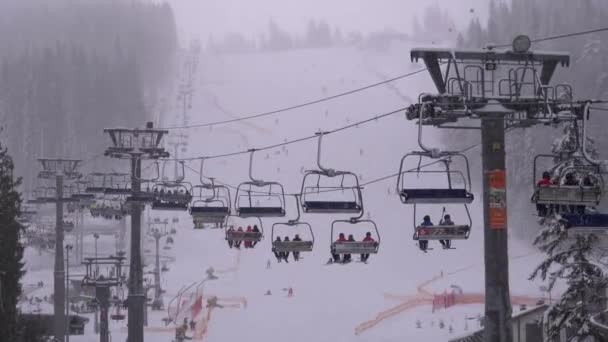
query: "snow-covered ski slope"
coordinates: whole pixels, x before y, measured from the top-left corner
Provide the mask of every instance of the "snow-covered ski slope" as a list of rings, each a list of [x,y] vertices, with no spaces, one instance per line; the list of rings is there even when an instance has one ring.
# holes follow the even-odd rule
[[[271,252],[270,234],[272,223],[286,220],[295,214],[294,201],[288,198],[288,216],[283,220],[264,219],[265,239],[254,249],[229,249],[221,230],[194,230],[187,213],[179,213],[180,222],[173,249],[162,253],[176,257],[163,279],[166,291],[165,304],[183,287],[204,279],[206,268],[213,267],[221,279],[205,282],[204,295],[216,295],[224,308],[213,309],[203,337],[205,341],[412,341],[444,341],[464,331],[466,317],[474,317],[483,312],[482,304],[458,306],[432,313],[432,307],[423,300],[427,295],[451,290],[452,285],[460,286],[468,294],[483,294],[483,239],[481,207],[477,201],[471,207],[474,222],[470,240],[454,242],[455,250],[442,250],[437,242],[429,243],[435,249],[426,254],[420,252],[412,239],[413,227],[413,208],[401,204],[395,193],[396,178],[392,178],[366,187],[363,192],[366,211],[379,227],[381,238],[380,253],[372,256],[367,264],[356,262],[346,265],[324,265],[329,258],[330,230],[332,220],[348,218],[344,215],[303,215],[302,220],[312,224],[315,236],[315,248],[299,262],[277,263]],[[409,46],[395,46],[390,51],[378,53],[349,48],[322,49],[233,56],[202,56],[198,71],[190,123],[205,123],[254,114],[335,94],[419,69],[424,66],[409,64]],[[428,73],[422,73],[406,79],[331,101],[260,119],[212,127],[189,129],[189,152],[181,157],[207,156],[261,147],[312,134],[319,130],[329,130],[405,107],[421,93],[434,91]],[[325,137],[323,164],[339,170],[350,170],[361,176],[363,182],[396,173],[402,155],[417,148],[417,127],[402,113]],[[254,162],[254,177],[281,182],[289,193],[299,192],[304,169],[316,168],[316,140],[258,153]],[[541,296],[538,285],[526,278],[541,257],[526,243],[510,240],[511,293],[515,295]],[[233,185],[248,180],[248,155],[206,161],[206,175]],[[170,341],[174,336],[165,330],[160,320],[167,312],[151,314],[145,341]],[[125,322],[111,325],[113,341],[123,341],[126,335]],[[438,222],[441,208],[419,208],[417,222],[426,211]],[[433,129],[425,129],[425,143],[436,146]],[[72,341],[95,341],[96,336],[89,334],[83,337],[72,337]],[[177,115],[164,119],[164,125],[179,125]],[[454,219],[462,218],[463,210],[448,208]],[[368,228],[351,232],[360,240]],[[478,327],[476,321],[468,321],[468,330]],[[419,300],[423,305],[403,304],[413,299]],[[191,171],[188,177],[195,184],[199,179]],[[294,296],[289,298],[285,289],[293,288]],[[440,319],[445,321],[445,329],[438,328]],[[160,212],[160,218],[175,216]],[[198,161],[189,166],[198,170]],[[455,150],[469,146],[450,146]],[[478,148],[467,153],[481,153]],[[422,328],[415,327],[419,318]],[[264,296],[268,289],[273,295]],[[273,264],[267,269],[268,259]]]

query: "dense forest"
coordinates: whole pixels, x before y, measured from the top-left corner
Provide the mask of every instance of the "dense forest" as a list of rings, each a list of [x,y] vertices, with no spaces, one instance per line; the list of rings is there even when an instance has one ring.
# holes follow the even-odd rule
[[[478,48],[493,44],[509,44],[516,35],[525,34],[533,38],[538,38],[593,29],[605,26],[608,15],[608,3],[603,1],[587,0],[576,1],[564,0],[519,0],[505,1],[491,0],[489,18],[485,24],[475,17],[457,41],[461,47]],[[533,208],[526,199],[532,197],[532,173],[533,159],[536,154],[550,153],[553,141],[564,132],[558,128],[540,127],[525,129],[517,129],[508,133],[507,137],[508,169],[510,208],[510,226],[521,236],[530,237],[538,233],[538,225],[532,223]],[[531,49],[566,52],[571,54],[571,64],[569,68],[558,68],[552,83],[567,83],[574,86],[574,99],[608,99],[608,34],[594,34],[535,43]],[[446,145],[458,142],[457,146],[468,146],[479,142],[479,136],[466,132],[452,132],[443,135]],[[608,146],[608,137],[597,129],[596,134],[597,146]],[[599,125],[608,121],[599,115],[594,115],[591,119]],[[480,161],[475,159],[474,169],[478,169]],[[481,184],[475,184],[476,189],[480,190]]]
[[[0,71],[0,123],[3,127],[2,138],[13,153],[17,173],[23,176],[26,189],[30,185],[38,169],[34,159],[40,156],[90,158],[103,153],[107,140],[102,131],[105,126],[142,126],[146,119],[151,118],[157,95],[164,90],[173,73],[174,58],[177,45],[177,36],[173,12],[169,5],[129,0],[57,0],[50,2],[43,0],[12,0],[0,2]]]

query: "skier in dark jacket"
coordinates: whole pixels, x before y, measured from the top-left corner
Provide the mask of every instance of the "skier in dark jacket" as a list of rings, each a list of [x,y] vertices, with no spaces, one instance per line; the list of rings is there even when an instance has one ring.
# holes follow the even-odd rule
[[[294,251],[293,253],[294,259],[295,261],[299,261],[299,258],[300,252]],[[296,234],[292,241],[296,242],[297,241],[302,241],[302,240],[298,234]]]
[[[280,263],[283,257],[282,252],[279,252],[275,251],[274,254],[277,259],[278,262]],[[274,242],[277,243],[278,241],[278,243],[282,242],[280,237],[278,235],[276,239]]]
[[[440,226],[453,226],[455,225],[451,218],[449,214],[444,215],[444,219],[440,221]],[[445,250],[451,248],[451,240],[439,240],[439,241]]]
[[[344,254],[343,261],[345,263],[346,263],[350,262],[352,257],[351,254]],[[355,242],[354,236],[352,234],[348,236],[348,242]]]
[[[288,263],[289,253],[290,252],[282,252],[282,256],[284,260]],[[285,236],[287,237],[284,237],[284,242],[290,242],[289,237]]]
[[[420,227],[429,227],[433,226],[433,223],[432,223],[429,215],[425,215],[427,216],[424,216],[423,221],[420,225]],[[419,247],[422,251],[426,251],[428,248],[428,240],[419,240]]]
[[[257,225],[254,225],[252,231],[252,232],[259,233],[260,231]],[[255,247],[258,242],[257,241],[253,241],[251,246],[252,248]]]

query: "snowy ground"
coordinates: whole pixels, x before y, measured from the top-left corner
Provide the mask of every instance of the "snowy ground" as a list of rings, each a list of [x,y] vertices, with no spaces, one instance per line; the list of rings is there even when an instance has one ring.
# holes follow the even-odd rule
[[[163,277],[166,304],[184,286],[202,280],[208,267],[216,268],[219,279],[205,283],[204,295],[216,295],[228,307],[213,310],[204,338],[208,341],[389,341],[418,340],[441,341],[478,327],[476,320],[464,321],[484,312],[481,304],[454,307],[433,313],[430,305],[419,306],[374,323],[373,327],[355,335],[356,327],[382,316],[384,311],[402,304],[406,297],[419,294],[418,286],[444,272],[444,276],[424,287],[430,293],[442,293],[453,285],[461,286],[466,293],[482,293],[484,284],[481,215],[479,203],[472,205],[473,229],[470,240],[455,243],[456,250],[435,249],[426,254],[420,253],[411,238],[413,231],[413,209],[401,204],[394,192],[396,180],[390,179],[364,188],[365,209],[380,228],[381,240],[380,254],[371,256],[369,264],[323,265],[329,257],[330,229],[332,220],[348,216],[303,215],[302,220],[312,224],[315,235],[315,250],[297,263],[277,264],[270,250],[271,224],[281,220],[263,220],[266,237],[254,250],[229,250],[221,230],[193,230],[191,221],[185,213],[178,215],[180,222],[174,248],[162,252],[175,260]],[[392,51],[378,54],[351,49],[307,50],[282,53],[230,56],[223,58],[203,56],[199,69],[190,123],[202,123],[239,117],[291,105],[352,89],[421,68],[410,64],[408,47],[395,47]],[[188,157],[211,155],[264,146],[311,134],[320,129],[328,130],[404,107],[421,92],[433,90],[429,75],[422,73],[404,80],[332,101],[257,120],[209,128],[190,129]],[[402,155],[417,148],[415,125],[400,114],[326,137],[323,160],[327,167],[357,172],[364,182],[397,172]],[[289,193],[299,192],[303,169],[315,168],[316,144],[315,140],[272,151],[259,152],[254,163],[254,177],[281,182]],[[528,281],[527,277],[541,257],[526,243],[510,240],[511,293],[515,295],[541,296],[539,285]],[[234,185],[247,180],[248,155],[207,161],[205,174]],[[37,264],[36,271],[30,269],[25,278],[27,284],[43,279],[50,285],[52,277],[51,256],[28,252],[28,266]],[[151,314],[145,341],[171,342],[173,332],[160,330],[166,311]],[[112,341],[125,341],[126,322],[112,323]],[[86,336],[70,338],[73,342],[97,340],[89,323]],[[113,241],[105,240],[99,251],[114,253]],[[427,207],[417,213],[428,210],[437,222],[442,209]],[[432,129],[426,129],[425,142],[433,143]],[[37,296],[48,294],[52,285],[35,291]],[[448,208],[454,217],[462,217],[460,208]],[[289,215],[295,215],[294,203],[288,198]],[[168,117],[164,125],[178,123],[174,117]],[[289,298],[284,288],[293,288],[294,296]],[[354,232],[359,240],[367,228]],[[190,173],[187,177],[197,183],[197,175]],[[439,320],[445,321],[445,329],[439,329]],[[48,267],[41,267],[41,260],[47,260]],[[416,320],[421,320],[422,328],[416,328]],[[190,163],[191,168],[198,169],[197,163]],[[477,148],[468,153],[481,153]],[[270,259],[271,269],[265,268]]]

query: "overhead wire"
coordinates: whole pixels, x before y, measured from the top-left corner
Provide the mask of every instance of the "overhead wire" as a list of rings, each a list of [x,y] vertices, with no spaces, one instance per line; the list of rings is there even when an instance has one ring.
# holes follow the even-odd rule
[[[583,31],[576,32],[572,33],[549,36],[541,38],[531,39],[531,43],[536,43],[564,38],[580,36],[590,34],[608,31],[608,27],[603,27],[605,28],[601,28]],[[498,48],[511,47],[512,45],[510,42],[509,44],[493,45],[488,46],[488,48]]]
[[[165,161],[185,161],[202,160],[222,158],[251,153],[251,151],[262,151],[290,145],[293,144],[309,140],[318,138],[317,134],[308,136],[286,141],[285,142],[268,145],[263,147],[244,150],[221,154],[206,156],[182,158],[172,158],[162,159]],[[405,107],[382,114],[373,116],[373,117],[344,126],[328,131],[324,131],[324,135],[328,135],[352,128],[374,121],[403,112],[408,107]]]
[[[332,100],[370,89],[382,85],[389,83],[415,75],[423,72],[427,70],[427,68],[423,68],[406,74],[401,75],[379,82],[345,92],[322,98],[274,110],[252,115],[220,121],[199,124],[176,126],[168,126],[160,129],[170,130],[177,129],[184,129],[206,127],[215,126],[258,118],[272,115],[286,112],[320,103]]]

